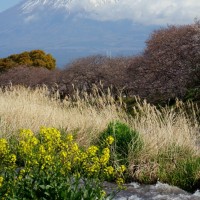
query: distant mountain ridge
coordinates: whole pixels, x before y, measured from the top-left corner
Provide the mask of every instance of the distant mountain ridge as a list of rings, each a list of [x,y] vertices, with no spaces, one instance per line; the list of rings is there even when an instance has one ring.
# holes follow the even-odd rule
[[[68,62],[75,58],[96,54],[101,54],[110,56],[131,55],[142,52],[145,45],[145,41],[150,33],[157,27],[155,26],[144,26],[139,24],[135,24],[130,20],[126,19],[116,20],[101,20],[92,16],[94,16],[108,5],[120,6],[119,0],[47,0],[25,0],[12,8],[0,13],[0,57],[4,57],[14,53],[19,53],[22,51],[36,49],[41,49],[52,54],[57,60],[57,65],[62,66]]]

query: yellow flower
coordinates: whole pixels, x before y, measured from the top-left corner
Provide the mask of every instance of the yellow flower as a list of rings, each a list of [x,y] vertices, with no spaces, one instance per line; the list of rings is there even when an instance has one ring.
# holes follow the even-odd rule
[[[32,159],[32,164],[35,165],[39,165],[38,161],[35,159],[33,161]]]
[[[18,179],[20,182],[23,178],[23,176],[21,175],[20,176],[19,174]]]
[[[90,166],[87,168],[87,170],[89,173],[89,175],[91,175],[98,172],[100,168],[100,166],[98,164],[94,164]]]
[[[19,149],[21,153],[26,155],[30,154],[32,150],[32,146],[30,145],[29,144],[29,143],[22,140],[22,141],[19,142]]]
[[[64,149],[68,149],[68,147],[69,147],[67,143],[63,142],[61,142],[60,145],[61,148]]]
[[[65,151],[61,151],[60,153],[63,158],[66,158],[67,156],[67,152]]]
[[[76,172],[75,175],[76,178],[80,178],[81,176],[79,172]]]
[[[114,168],[111,166],[109,166],[104,169],[104,170],[107,175],[112,175],[114,172]]]
[[[29,177],[33,177],[34,175],[33,171],[37,171],[40,166],[42,170],[46,170],[46,173],[51,174],[50,170],[62,176],[68,176],[69,174],[79,179],[83,176],[86,177],[109,178],[118,178],[116,182],[120,185],[124,183],[124,180],[120,177],[122,177],[122,173],[126,170],[126,166],[122,165],[118,168],[112,166],[108,166],[109,160],[111,155],[110,149],[110,145],[114,142],[114,138],[111,136],[107,137],[106,140],[107,147],[101,151],[98,146],[93,145],[89,147],[85,150],[79,147],[77,143],[73,141],[73,134],[67,134],[65,139],[63,139],[60,132],[54,128],[49,128],[41,127],[39,136],[35,135],[32,131],[28,129],[21,130],[20,135],[19,141],[17,149],[19,154],[19,158],[22,159],[25,165],[23,170],[22,168],[14,181],[18,181],[26,177],[26,173]],[[6,139],[0,139],[0,159],[6,158],[5,163],[9,166],[15,170],[16,168],[15,163],[17,159],[15,154],[12,154],[10,151],[9,144]],[[0,188],[3,182],[3,177],[0,177]],[[102,197],[106,196],[105,191],[102,190]]]
[[[65,175],[65,172],[63,168],[61,168],[60,171],[61,174],[64,175]]]
[[[10,163],[13,163],[13,165],[16,161],[16,155],[15,154],[11,154],[10,157]]]
[[[55,143],[56,142],[60,142],[60,138],[61,136],[60,131],[54,128],[49,128],[41,127],[40,130],[40,134],[45,142],[51,142]]]
[[[114,138],[112,136],[108,136],[106,139],[107,144],[111,145],[114,141]]]
[[[80,155],[80,157],[82,161],[88,158],[88,156],[85,152],[81,152]]]
[[[46,151],[43,145],[40,145],[39,148],[39,153],[41,154],[45,154]]]
[[[66,140],[70,142],[73,141],[73,135],[71,134],[67,134],[66,139]]]
[[[46,164],[50,164],[52,160],[52,157],[49,155],[48,155],[44,157],[44,161]]]
[[[20,139],[27,140],[33,136],[34,135],[32,131],[29,129],[23,129],[21,130],[19,135]]]
[[[4,178],[0,176],[0,189],[2,187]]]
[[[106,196],[106,193],[103,189],[101,192],[101,196],[104,197]]]
[[[87,153],[92,156],[95,156],[97,151],[98,151],[98,147],[96,146],[91,146],[87,149]]]
[[[71,162],[66,162],[64,166],[65,166],[66,170],[70,171],[71,169]]]
[[[106,154],[110,154],[110,149],[106,147],[106,148],[103,149],[102,153],[106,155]]]
[[[78,164],[79,163],[81,159],[77,156],[75,156],[74,159],[74,163]]]
[[[26,172],[26,170],[25,169],[21,169],[20,172],[20,174],[25,174]]]
[[[4,155],[7,153],[8,153],[8,144],[6,139],[0,139],[0,156],[1,154]]]
[[[122,185],[124,182],[125,181],[121,178],[118,178],[116,181],[116,182],[118,185]]]
[[[106,165],[108,162],[110,158],[110,152],[109,148],[104,148],[102,152],[102,154],[100,158],[100,162],[102,165]]]
[[[119,169],[118,170],[119,173],[123,173],[126,169],[125,165],[121,165]]]
[[[96,157],[92,157],[91,160],[91,161],[95,163],[99,163],[99,158],[95,156]]]
[[[1,139],[0,140],[0,144],[3,145],[7,145],[7,140],[3,138]]]
[[[106,165],[108,162],[110,157],[108,156],[110,155],[103,155],[99,158],[101,159],[99,160],[102,165]]]
[[[36,145],[40,142],[39,141],[36,137],[32,137],[30,141],[30,144]]]
[[[78,145],[79,144],[75,143],[71,146],[72,151],[77,152],[79,149]]]
[[[45,168],[45,164],[42,164],[41,169],[42,170]]]

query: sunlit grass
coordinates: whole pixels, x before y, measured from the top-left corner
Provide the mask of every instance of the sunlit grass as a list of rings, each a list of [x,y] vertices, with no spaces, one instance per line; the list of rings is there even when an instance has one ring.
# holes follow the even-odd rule
[[[0,124],[0,133],[1,137],[9,138],[13,135],[17,135],[19,128],[32,129],[36,134],[41,126],[52,127],[58,128],[62,132],[71,132],[76,136],[76,141],[81,146],[87,147],[97,142],[102,134],[115,136],[120,138],[115,138],[115,146],[118,140],[123,140],[123,133],[127,145],[126,154],[127,158],[125,158],[128,169],[128,180],[134,180],[146,183],[154,183],[159,180],[171,184],[179,186],[185,189],[190,189],[196,187],[195,185],[200,179],[199,175],[200,169],[199,165],[200,151],[199,141],[200,127],[196,112],[199,112],[197,107],[191,103],[185,104],[178,100],[175,105],[169,107],[159,108],[144,101],[137,99],[133,109],[133,116],[127,113],[119,95],[119,100],[115,100],[110,91],[104,92],[99,88],[94,87],[91,94],[76,91],[73,96],[70,96],[61,101],[57,95],[50,96],[48,91],[45,87],[33,89],[21,87],[8,88],[0,91],[0,115],[1,119]],[[126,130],[122,127],[130,127],[130,133],[139,134],[141,144],[139,150],[135,151],[135,136],[128,135],[134,141],[128,141],[126,135]],[[113,156],[120,152],[124,152],[123,145],[119,146],[112,149]],[[121,127],[118,136],[115,133],[115,125],[117,121]],[[108,126],[113,126],[113,134],[106,133]],[[114,163],[119,162],[120,156],[114,156]],[[191,188],[187,188],[190,183]],[[191,174],[190,178],[187,174]]]
[[[89,145],[92,139],[97,137],[98,133],[104,130],[107,126],[109,122],[118,119],[125,121],[127,117],[124,111],[114,103],[113,99],[110,95],[100,96],[97,92],[95,95],[95,89],[93,95],[89,96],[86,94],[82,98],[77,94],[61,102],[56,96],[49,98],[48,91],[45,87],[33,90],[22,87],[13,87],[0,92],[0,135],[8,137],[13,134],[15,134],[18,129],[25,128],[30,129],[37,132],[41,126],[60,128],[66,131],[75,131],[77,134],[77,140],[84,145]]]

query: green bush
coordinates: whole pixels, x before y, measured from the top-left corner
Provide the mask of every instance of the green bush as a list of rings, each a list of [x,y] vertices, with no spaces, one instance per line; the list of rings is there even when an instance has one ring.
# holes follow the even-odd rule
[[[55,68],[56,66],[56,62],[52,55],[48,54],[41,50],[33,50],[29,52],[26,52],[26,51],[19,54],[15,54],[8,56],[10,57],[0,59],[0,70],[3,71],[10,68],[15,67],[22,65],[32,66],[37,67],[42,67],[46,68],[50,70]]]
[[[126,164],[128,163],[128,159],[129,153],[134,156],[135,154],[135,157],[137,153],[139,153],[142,148],[143,144],[142,138],[141,137],[137,131],[133,130],[127,125],[124,123],[117,121],[115,122],[111,122],[108,126],[106,130],[100,134],[99,142],[102,143],[103,143],[108,136],[110,136],[114,137],[115,142],[113,147],[116,154],[116,158],[118,159],[120,163]]]

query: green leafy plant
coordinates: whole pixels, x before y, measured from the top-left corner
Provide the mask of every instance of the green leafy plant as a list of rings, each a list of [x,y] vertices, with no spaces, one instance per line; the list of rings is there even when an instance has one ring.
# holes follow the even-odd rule
[[[10,143],[4,138],[0,139],[0,199],[18,200],[43,199],[53,200],[60,199],[67,200],[98,199],[102,200],[106,198],[106,193],[103,189],[103,181],[111,179],[116,181],[120,186],[123,182],[122,176],[125,170],[125,166],[114,167],[109,164],[110,156],[110,146],[114,139],[109,138],[110,143],[101,150],[100,150],[98,146],[91,146],[86,149],[80,148],[73,138],[73,134],[68,134],[62,137],[60,131],[54,128],[46,128],[44,126],[36,137],[31,130],[22,130],[15,142],[13,138]]]
[[[99,143],[103,143],[103,141],[105,141],[108,136],[112,136],[113,137],[115,141],[113,147],[116,154],[117,158],[120,162],[120,163],[127,164],[128,160],[128,157],[129,153],[137,155],[136,154],[142,149],[143,143],[142,139],[138,132],[134,130],[132,130],[129,126],[124,123],[117,121],[115,122],[111,122],[108,126],[106,130],[102,133],[100,134]]]

